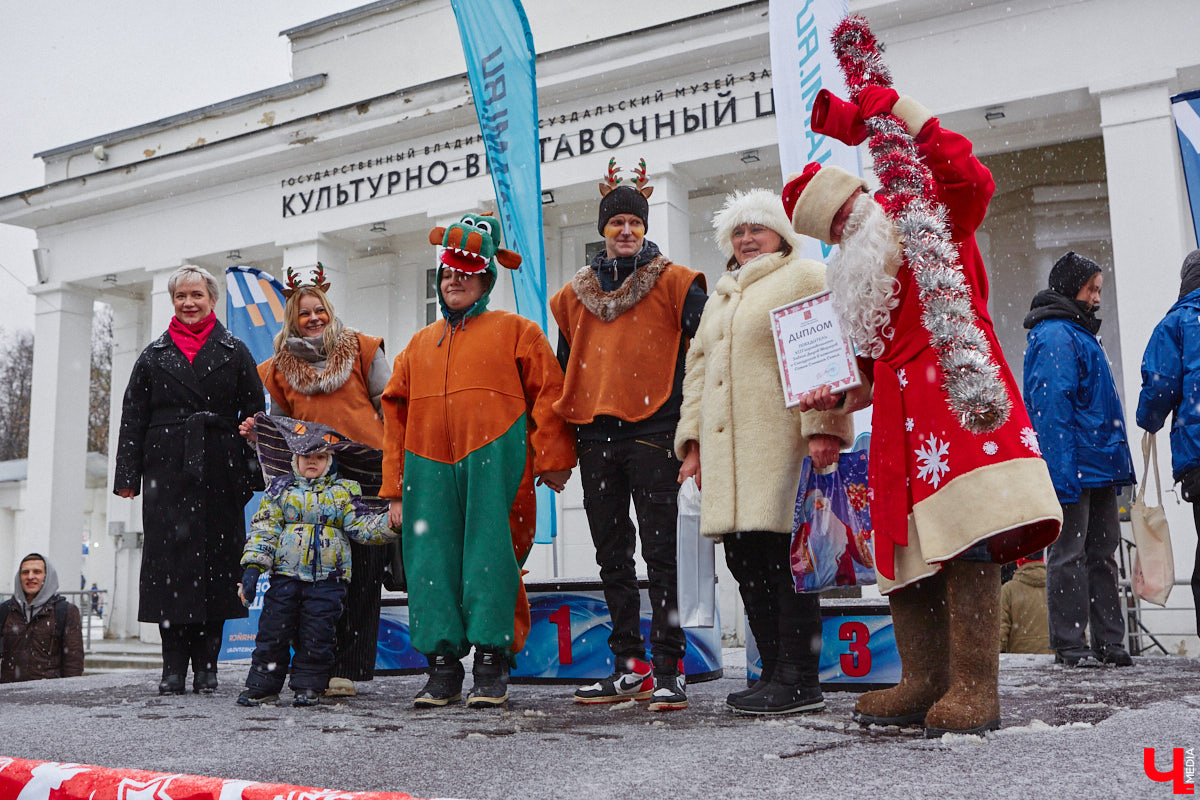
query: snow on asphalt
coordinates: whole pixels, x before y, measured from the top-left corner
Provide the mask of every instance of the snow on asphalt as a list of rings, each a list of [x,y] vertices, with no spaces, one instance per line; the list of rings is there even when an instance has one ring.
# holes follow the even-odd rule
[[[1143,772],[1143,747],[1157,747],[1159,769],[1168,768],[1171,748],[1200,746],[1200,660],[1178,657],[1137,658],[1133,669],[1072,670],[1053,665],[1049,656],[1002,656],[1001,683],[1004,729],[985,737],[951,736],[927,741],[911,730],[863,729],[849,720],[855,694],[828,691],[826,713],[765,719],[736,716],[724,708],[724,695],[743,686],[743,671],[727,667],[727,678],[689,686],[689,710],[653,715],[640,703],[591,708],[570,703],[571,686],[515,685],[508,709],[477,711],[460,706],[434,711],[412,709],[411,699],[424,682],[421,676],[382,677],[360,687],[360,695],[306,710],[285,706],[248,709],[234,705],[246,667],[222,667],[219,692],[212,696],[157,697],[157,672],[132,671],[0,686],[0,717],[8,734],[0,755],[353,790],[403,791],[421,797],[611,800],[624,797],[741,798],[805,797],[1024,798],[1168,797],[1171,785],[1151,782]]]

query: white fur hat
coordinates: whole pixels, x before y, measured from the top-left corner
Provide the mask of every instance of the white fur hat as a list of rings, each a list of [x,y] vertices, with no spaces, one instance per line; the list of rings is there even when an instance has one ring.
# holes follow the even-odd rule
[[[755,189],[745,192],[736,192],[726,197],[724,205],[713,217],[714,240],[727,259],[733,256],[732,236],[734,229],[743,224],[762,224],[775,232],[796,251],[801,247],[801,239],[793,230],[778,194],[764,189]]]

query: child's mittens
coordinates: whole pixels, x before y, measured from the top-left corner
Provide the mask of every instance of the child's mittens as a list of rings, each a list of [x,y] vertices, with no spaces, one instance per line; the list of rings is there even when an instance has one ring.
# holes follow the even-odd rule
[[[256,595],[258,579],[262,571],[258,567],[250,566],[245,569],[240,583],[238,587],[238,596],[244,606],[249,607],[253,601]]]

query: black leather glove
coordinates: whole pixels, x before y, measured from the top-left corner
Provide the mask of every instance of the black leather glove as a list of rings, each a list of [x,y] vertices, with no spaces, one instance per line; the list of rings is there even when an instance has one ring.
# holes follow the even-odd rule
[[[256,593],[258,580],[262,570],[255,566],[251,566],[246,568],[243,574],[240,585],[243,599],[243,605],[248,607],[253,603]]]

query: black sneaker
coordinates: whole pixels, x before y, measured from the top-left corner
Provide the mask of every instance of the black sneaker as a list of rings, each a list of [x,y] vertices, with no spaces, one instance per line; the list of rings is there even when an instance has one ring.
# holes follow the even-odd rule
[[[1093,652],[1093,656],[1103,664],[1119,667],[1129,667],[1133,665],[1132,659],[1129,653],[1122,646],[1115,644],[1106,644]]]
[[[458,660],[448,656],[437,655],[430,660],[430,676],[425,686],[414,700],[414,707],[419,708],[436,708],[460,701],[462,696],[462,687],[465,671],[462,665]]]
[[[688,707],[688,701],[684,690],[686,682],[685,677],[681,672],[673,675],[654,675],[654,687],[648,707],[648,711],[659,711],[680,710]]]
[[[761,690],[733,701],[727,701],[728,705],[738,713],[755,715],[776,715],[798,713],[815,713],[825,710],[823,694],[819,687],[809,687],[793,684],[786,684],[772,681]]]
[[[1055,654],[1055,663],[1074,668],[1093,668],[1101,666],[1101,662],[1093,652],[1087,647],[1075,647],[1057,650]]]
[[[295,707],[310,707],[319,705],[320,699],[320,693],[313,689],[299,689],[295,690],[294,697],[292,704]]]
[[[574,701],[585,704],[617,703],[632,700],[645,700],[650,698],[654,685],[651,664],[637,658],[625,658],[624,669],[620,667],[609,676],[596,683],[577,689],[574,694]]]
[[[235,702],[240,706],[253,707],[275,703],[278,701],[278,692],[270,690],[248,688],[241,693]]]
[[[509,666],[505,654],[494,651],[482,651],[476,648],[473,667],[473,685],[466,704],[470,708],[488,708],[502,705],[508,700],[508,688]]]

